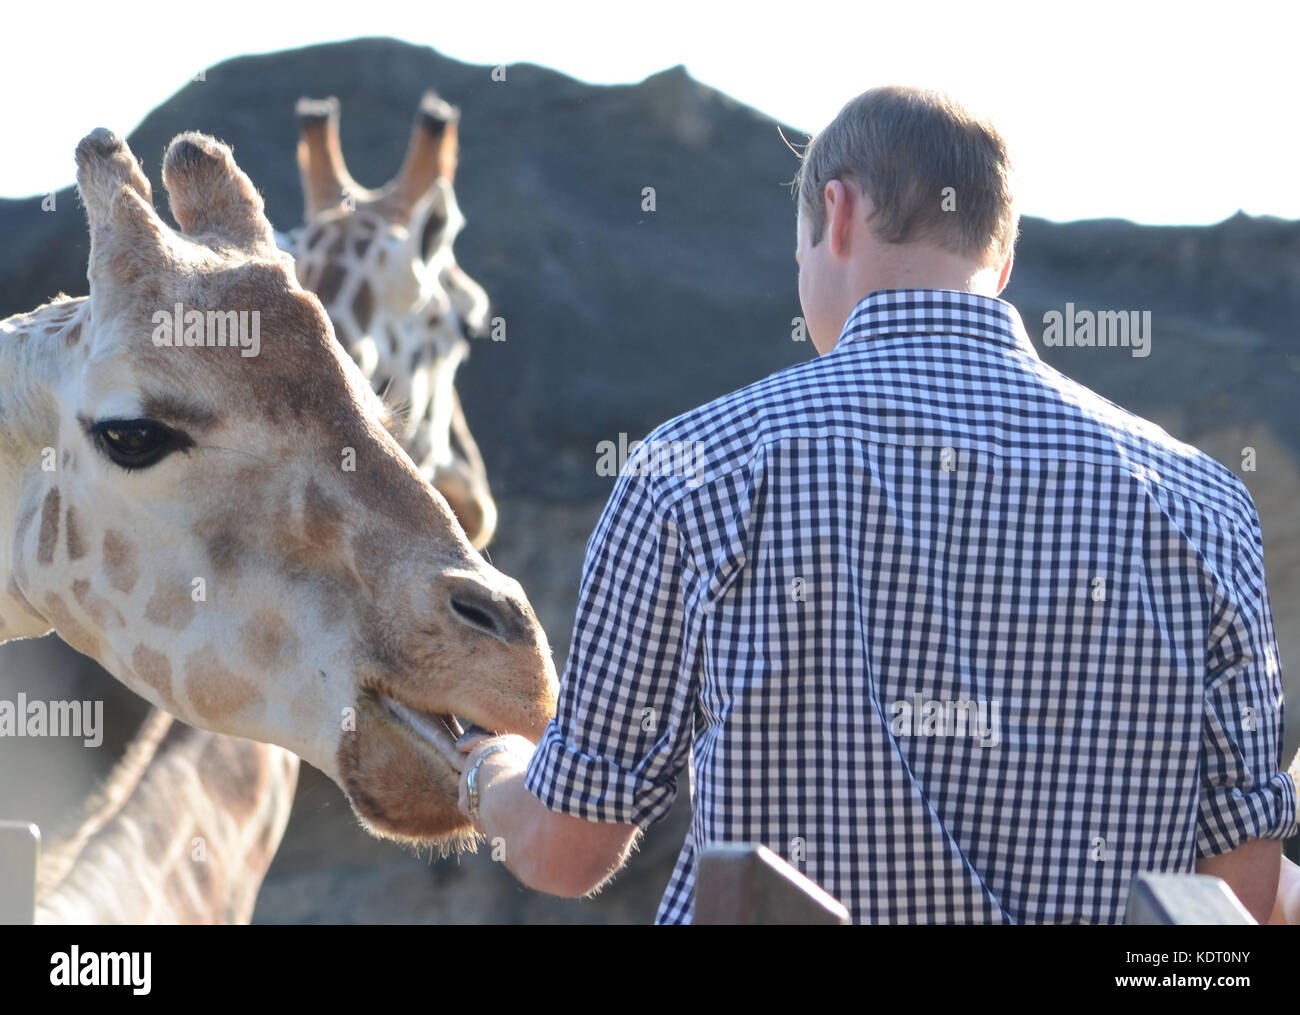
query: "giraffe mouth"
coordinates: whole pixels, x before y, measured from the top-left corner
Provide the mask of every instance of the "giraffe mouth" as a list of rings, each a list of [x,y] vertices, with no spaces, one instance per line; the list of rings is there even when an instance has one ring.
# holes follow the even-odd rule
[[[376,693],[377,699],[400,724],[412,733],[419,742],[433,748],[449,765],[458,770],[463,764],[464,756],[456,747],[456,741],[468,731],[488,732],[476,724],[450,713],[435,713],[413,708],[381,693]]]

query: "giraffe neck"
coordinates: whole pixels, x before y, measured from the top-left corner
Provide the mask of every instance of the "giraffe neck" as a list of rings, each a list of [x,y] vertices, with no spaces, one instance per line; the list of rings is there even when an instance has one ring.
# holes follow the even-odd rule
[[[42,470],[52,477],[60,466],[58,385],[70,350],[77,348],[89,309],[88,300],[60,298],[33,311],[0,321],[0,642],[13,638],[38,636],[47,633],[52,627],[20,594],[14,571],[14,548],[32,525],[37,524],[45,483],[39,480]]]
[[[154,709],[75,834],[53,849],[42,863],[38,885],[37,922],[59,924],[248,923],[257,895],[287,825],[300,765],[297,756],[273,746],[199,730]]]

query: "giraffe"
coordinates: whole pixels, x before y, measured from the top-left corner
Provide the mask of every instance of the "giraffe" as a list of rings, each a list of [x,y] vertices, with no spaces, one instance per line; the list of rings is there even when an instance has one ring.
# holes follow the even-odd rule
[[[360,821],[375,835],[452,850],[473,844],[473,830],[458,812],[454,740],[462,725],[539,734],[554,710],[557,683],[545,636],[519,584],[496,571],[475,551],[443,498],[431,489],[393,436],[393,417],[337,342],[319,300],[298,286],[290,260],[277,250],[258,195],[225,146],[203,134],[181,134],[167,148],[162,172],[180,232],[168,228],[154,211],[149,184],[125,143],[101,127],[77,147],[78,183],[91,228],[90,297],[57,300],[0,323],[0,514],[10,536],[0,540],[0,640],[55,633],[161,709],[191,725],[148,730],[122,784],[166,802],[149,765],[177,783],[196,773],[219,785],[221,765],[260,785],[259,771],[292,788],[292,751],[339,783]],[[190,831],[129,823],[110,792],[102,816],[54,858],[46,882],[64,895],[43,913],[76,911],[78,858],[119,856],[111,842],[147,833],[160,840]],[[227,879],[242,850],[258,881],[282,829],[283,795],[258,793],[255,807],[265,805],[258,839],[223,850]],[[285,752],[240,753],[202,730],[279,745]],[[252,308],[258,347],[226,335],[225,325]],[[215,881],[212,868],[197,868],[178,879],[170,913],[182,912],[185,879]],[[187,325],[183,335],[158,324],[174,306]],[[137,849],[138,863],[158,862]]]
[[[153,708],[75,833],[42,858],[37,881],[37,924],[205,924],[250,922],[260,887],[288,824],[299,770],[298,756],[279,747],[197,729]]]
[[[278,240],[294,256],[300,284],[319,295],[340,340],[381,395],[404,410],[398,437],[421,471],[447,499],[477,549],[486,546],[494,532],[497,514],[481,456],[467,424],[454,383],[456,371],[468,354],[471,339],[488,335],[491,319],[488,295],[456,262],[452,245],[465,223],[452,186],[458,160],[459,110],[431,91],[423,95],[404,159],[396,175],[380,189],[362,188],[348,172],[341,153],[338,98],[300,99],[296,109],[300,134],[297,152],[304,197],[304,225]]]
[[[163,713],[151,716],[82,827],[42,865],[40,922],[248,922],[259,886],[285,830],[289,811],[275,804],[292,800],[297,778],[297,758],[272,746],[200,731],[176,722],[167,734]],[[488,302],[481,289],[456,265],[451,245],[463,222],[450,185],[454,176],[459,112],[430,92],[423,97],[401,178],[409,185],[420,172],[427,187],[419,217],[425,225],[419,250],[407,241],[411,213],[386,201],[378,212],[338,206],[339,215],[311,215],[307,228],[276,240],[283,250],[300,252],[299,279],[325,283],[337,296],[326,308],[337,332],[382,395],[397,377],[400,395],[417,388],[416,404],[425,406],[402,433],[407,451],[419,455],[424,475],[437,481],[476,548],[490,540],[496,516],[482,461],[451,383],[469,337],[485,330]],[[140,840],[139,828],[158,829],[157,812],[170,814],[171,833],[157,840],[153,858],[170,872],[165,882],[145,891],[138,883],[105,875],[124,862],[123,828]],[[258,845],[237,881],[212,876],[207,857],[243,856],[247,841]],[[320,109],[333,110],[333,132],[337,142],[337,100],[300,102],[303,147],[311,144]],[[229,770],[247,772],[262,794],[251,807],[240,780],[209,777],[214,760]],[[400,337],[410,356],[381,353],[366,329],[372,327],[381,336]],[[426,279],[422,306],[411,307],[409,279]],[[370,314],[362,304],[366,290],[383,294],[379,314]],[[299,154],[305,195],[310,193],[309,150]],[[453,459],[439,458],[429,437],[431,430],[444,435],[438,446]],[[194,856],[191,841],[217,847]],[[109,844],[98,850],[85,842]]]

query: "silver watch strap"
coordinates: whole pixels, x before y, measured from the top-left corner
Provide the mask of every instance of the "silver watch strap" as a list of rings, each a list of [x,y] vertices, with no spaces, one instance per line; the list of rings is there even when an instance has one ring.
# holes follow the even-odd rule
[[[488,756],[497,751],[506,750],[505,744],[494,744],[484,751],[471,769],[467,777],[467,783],[469,810],[472,820],[479,821],[479,796],[476,778],[479,767]]]

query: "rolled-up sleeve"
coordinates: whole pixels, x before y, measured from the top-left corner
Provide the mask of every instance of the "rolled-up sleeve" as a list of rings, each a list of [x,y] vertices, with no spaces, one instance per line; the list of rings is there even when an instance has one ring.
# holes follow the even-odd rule
[[[696,686],[692,626],[686,617],[683,554],[677,525],[656,507],[652,477],[637,475],[631,463],[620,477],[587,547],[571,649],[561,685],[556,718],[548,725],[527,770],[525,786],[550,809],[594,821],[648,826],[668,814],[677,792],[676,776],[687,763],[693,730]]]
[[[1296,833],[1296,790],[1289,776],[1280,770],[1283,733],[1284,690],[1263,564],[1263,550],[1258,517],[1249,496],[1243,493],[1243,520],[1237,530],[1234,578],[1211,648],[1204,701],[1203,758],[1197,837],[1198,856],[1214,856],[1231,850],[1254,838],[1288,838]]]

